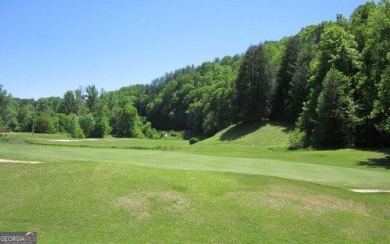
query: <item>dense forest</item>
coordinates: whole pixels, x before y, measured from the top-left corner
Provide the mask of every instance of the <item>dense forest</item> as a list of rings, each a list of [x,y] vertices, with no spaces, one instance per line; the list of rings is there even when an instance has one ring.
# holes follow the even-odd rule
[[[349,19],[337,14],[336,20],[305,27],[294,36],[284,38],[278,41],[270,41],[250,46],[243,55],[228,56],[196,66],[190,66],[168,73],[146,85],[133,85],[109,92],[99,90],[93,85],[64,93],[63,97],[49,97],[36,100],[14,98],[0,85],[0,128],[6,128],[18,132],[55,133],[70,133],[74,138],[93,137],[103,137],[109,134],[119,137],[158,138],[162,135],[159,131],[188,131],[195,135],[209,136],[234,123],[252,123],[266,120],[295,125],[291,137],[292,147],[303,147],[312,146],[318,148],[345,147],[380,147],[390,145],[390,1],[383,0],[378,3],[370,2],[357,7]]]

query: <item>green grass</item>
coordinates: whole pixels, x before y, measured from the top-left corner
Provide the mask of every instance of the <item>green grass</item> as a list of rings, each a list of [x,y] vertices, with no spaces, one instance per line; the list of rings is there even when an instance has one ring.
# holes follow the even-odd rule
[[[389,152],[385,151],[358,150],[352,149],[321,151],[312,150],[288,151],[288,128],[282,125],[256,125],[231,127],[208,139],[191,146],[184,140],[162,140],[152,141],[109,138],[97,141],[57,142],[51,140],[66,139],[65,135],[41,135],[17,134],[11,135],[0,144],[0,159],[9,159],[46,162],[41,164],[0,163],[0,231],[38,231],[39,243],[148,242],[196,242],[241,243],[245,242],[284,243],[390,243],[390,207],[390,194],[359,194],[351,192],[350,188],[390,189]],[[137,148],[154,150],[133,150]],[[172,147],[162,147],[163,143]]]
[[[218,133],[214,136],[190,147],[184,147],[179,151],[205,155],[251,158],[269,159],[283,161],[324,165],[356,168],[356,166],[364,166],[383,169],[385,167],[390,167],[389,150],[361,150],[351,149],[329,150],[314,150],[310,149],[304,150],[288,150],[288,137],[289,127],[281,124],[255,124],[247,126],[232,126]]]
[[[348,160],[345,164],[341,158],[338,166],[334,166],[332,161],[330,165],[315,163],[306,163],[271,159],[216,156],[193,154],[177,152],[150,150],[124,150],[105,148],[58,147],[38,145],[3,144],[0,150],[0,158],[5,157],[2,155],[7,155],[6,159],[18,159],[35,161],[50,162],[84,161],[89,162],[122,163],[159,168],[190,170],[231,172],[274,176],[305,181],[346,188],[374,188],[387,189],[390,185],[390,172],[383,168],[373,168],[361,165],[357,163],[353,167]],[[314,162],[317,157],[313,157]]]
[[[231,126],[221,131],[214,136],[203,141],[202,140],[202,144],[211,145],[223,145],[221,144],[230,145],[249,146],[253,146],[271,148],[288,148],[288,135],[289,127],[285,125],[281,124],[276,124],[260,123],[262,124],[241,125]]]
[[[390,221],[390,210],[385,203],[390,201],[390,195],[360,195],[346,190],[290,180],[256,175],[157,169],[136,166],[124,163],[66,162],[34,165],[22,164],[1,164],[0,193],[0,227],[1,231],[31,230],[38,231],[39,243],[68,243],[117,242],[121,243],[138,242],[208,242],[231,243],[243,242],[328,243],[387,243],[390,239],[388,228]]]
[[[165,138],[158,140],[140,139],[107,137],[107,138],[76,139],[72,138],[65,134],[42,134],[20,133],[11,133],[4,138],[5,140],[16,143],[21,142],[30,144],[43,145],[61,146],[74,147],[84,147],[105,148],[128,149],[153,150],[175,150],[188,145],[188,141],[171,138]]]

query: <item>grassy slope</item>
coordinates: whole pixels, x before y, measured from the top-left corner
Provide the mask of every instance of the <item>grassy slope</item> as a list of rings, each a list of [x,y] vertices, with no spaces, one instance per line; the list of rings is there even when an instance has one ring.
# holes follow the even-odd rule
[[[292,151],[288,150],[288,127],[281,125],[276,125],[264,124],[262,125],[238,126],[232,126],[216,134],[216,135],[197,144],[192,147],[184,148],[182,151],[211,155],[238,156],[238,157],[255,158],[271,159],[295,162],[334,166],[349,167],[356,168],[357,164],[375,167],[375,161],[380,167],[381,159],[386,162],[386,157],[388,153],[382,151],[346,149],[334,150],[302,150]]]

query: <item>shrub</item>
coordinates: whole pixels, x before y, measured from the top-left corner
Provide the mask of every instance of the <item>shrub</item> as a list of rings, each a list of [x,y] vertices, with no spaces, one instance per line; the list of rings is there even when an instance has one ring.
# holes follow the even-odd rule
[[[107,117],[103,116],[99,118],[97,118],[96,123],[94,130],[93,136],[97,138],[103,138],[103,137],[111,132],[111,129],[109,124],[109,120]]]
[[[72,116],[72,120],[71,137],[74,138],[84,138],[85,136],[83,131],[79,123],[79,118],[75,115]]]
[[[85,136],[88,137],[92,137],[94,136],[94,132],[96,124],[96,122],[92,114],[90,113],[79,117],[79,121],[80,127],[81,127],[83,131]]]
[[[189,144],[191,145],[196,143],[199,142],[199,139],[195,137],[193,137],[189,140]]]
[[[55,118],[53,117],[48,113],[44,113],[40,115],[39,115],[36,120],[35,123],[34,131],[38,133],[55,133],[56,131],[55,125],[56,123]]]
[[[161,138],[161,135],[156,129],[152,128],[152,126],[150,122],[146,122],[143,126],[142,131],[146,138],[151,139],[157,139]]]
[[[300,149],[304,147],[305,143],[305,136],[304,132],[303,132],[298,129],[295,129],[290,133],[289,138],[289,149],[292,150]]]

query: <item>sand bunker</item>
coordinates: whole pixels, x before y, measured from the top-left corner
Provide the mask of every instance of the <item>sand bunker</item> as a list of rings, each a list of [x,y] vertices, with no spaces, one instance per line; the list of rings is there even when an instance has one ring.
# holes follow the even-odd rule
[[[32,161],[28,161],[14,160],[4,159],[0,159],[0,163],[17,163],[32,164],[39,164],[44,162]]]
[[[57,142],[77,142],[82,140],[78,140],[64,139],[56,139],[54,140],[50,140],[48,141]]]
[[[370,194],[375,193],[390,193],[390,190],[386,190],[372,189],[351,189],[351,191],[358,193],[372,193]]]

